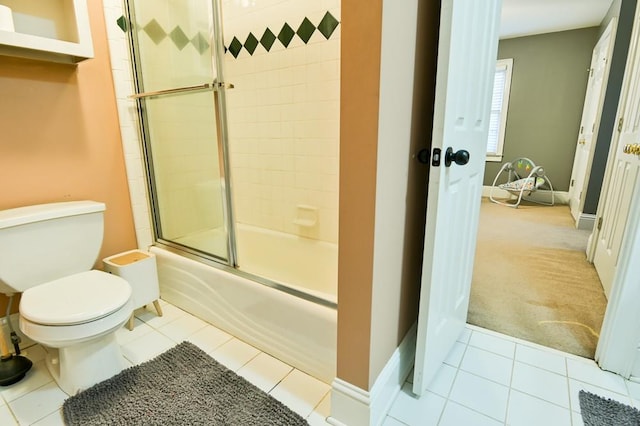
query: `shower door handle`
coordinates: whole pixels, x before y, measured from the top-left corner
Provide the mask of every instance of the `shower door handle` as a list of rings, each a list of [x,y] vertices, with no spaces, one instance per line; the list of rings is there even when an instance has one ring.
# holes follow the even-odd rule
[[[213,83],[207,83],[199,85],[189,86],[182,87],[141,93],[130,95],[129,98],[133,99],[137,99],[149,97],[180,93],[187,92],[198,91],[202,91],[209,90],[216,91],[221,88],[232,89],[235,87],[232,83],[217,82],[215,79]]]

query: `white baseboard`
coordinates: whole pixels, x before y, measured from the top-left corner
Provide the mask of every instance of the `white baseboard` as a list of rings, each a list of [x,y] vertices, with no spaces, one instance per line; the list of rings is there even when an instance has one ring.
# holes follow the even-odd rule
[[[577,222],[577,228],[583,230],[593,230],[595,223],[596,219],[596,215],[583,213],[580,213],[580,215]]]
[[[400,391],[414,363],[416,340],[417,324],[414,324],[396,349],[371,388],[371,391],[367,391],[338,378],[334,379],[332,385],[331,416],[327,419],[328,423],[337,426],[378,426],[382,424],[393,402]]]
[[[514,195],[507,191],[496,187],[488,186],[483,186],[482,193],[482,197],[489,197],[493,188],[493,194],[494,198],[499,199],[516,198]],[[538,190],[527,196],[523,197],[535,201],[539,201],[547,203],[551,201],[551,191],[547,190]],[[568,191],[554,191],[554,198],[555,204],[568,205],[569,203],[569,195]]]

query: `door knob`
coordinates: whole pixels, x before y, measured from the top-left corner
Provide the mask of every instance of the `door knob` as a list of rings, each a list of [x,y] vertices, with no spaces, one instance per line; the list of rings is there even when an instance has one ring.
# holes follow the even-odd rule
[[[422,149],[418,152],[417,156],[417,160],[421,163],[423,164],[427,164],[429,163],[430,151],[426,149]]]
[[[464,165],[468,163],[470,158],[470,153],[466,150],[458,150],[455,153],[451,147],[448,147],[445,154],[445,167],[449,167],[453,161],[458,165]]]

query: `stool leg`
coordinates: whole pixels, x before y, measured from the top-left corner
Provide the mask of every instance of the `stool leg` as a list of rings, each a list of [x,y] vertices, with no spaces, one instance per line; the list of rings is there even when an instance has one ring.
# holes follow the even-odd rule
[[[159,300],[155,300],[154,302],[153,300],[153,304],[158,314],[158,316],[163,316],[163,312],[159,303]]]
[[[135,319],[134,314],[132,314],[128,321],[127,326],[127,327],[131,332],[134,328],[134,321]]]

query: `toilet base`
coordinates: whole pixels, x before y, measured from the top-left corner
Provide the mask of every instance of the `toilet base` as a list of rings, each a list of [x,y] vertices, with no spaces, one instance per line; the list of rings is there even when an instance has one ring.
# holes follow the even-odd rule
[[[67,347],[59,348],[47,348],[48,354],[46,358],[46,364],[49,371],[60,388],[66,393],[71,396],[100,382],[112,377],[122,371],[127,365],[116,338],[115,333],[109,333],[101,337]]]

